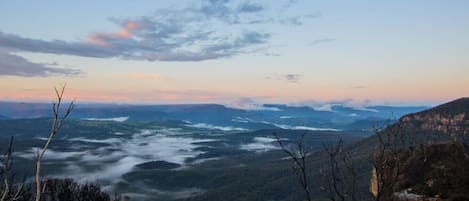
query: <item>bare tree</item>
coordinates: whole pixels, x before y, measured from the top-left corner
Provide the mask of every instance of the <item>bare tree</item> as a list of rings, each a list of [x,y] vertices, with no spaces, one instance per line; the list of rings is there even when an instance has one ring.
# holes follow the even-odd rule
[[[356,167],[355,160],[350,154],[344,151],[343,139],[339,135],[339,140],[337,144],[327,145],[323,143],[323,150],[327,153],[329,161],[327,171],[321,171],[322,176],[326,178],[326,187],[320,188],[327,191],[331,194],[329,199],[334,201],[337,200],[344,201],[348,200],[355,201],[357,200],[357,183],[358,175]]]
[[[378,143],[372,156],[372,164],[373,168],[372,183],[373,193],[376,201],[386,200],[390,199],[392,196],[399,179],[399,177],[403,174],[400,159],[401,157],[400,152],[403,148],[407,148],[406,141],[413,141],[406,138],[404,129],[405,127],[403,123],[398,123],[386,127],[386,129],[382,130],[375,128],[375,132],[379,143]]]
[[[324,151],[326,152],[329,160],[327,171],[319,170],[321,175],[326,178],[326,187],[321,186],[321,190],[328,191],[331,195],[329,200],[352,201],[357,201],[357,190],[358,174],[354,158],[343,150],[343,139],[339,135],[339,140],[337,144],[329,145],[323,144]],[[305,196],[308,201],[312,200],[308,178],[307,173],[307,156],[310,154],[305,150],[304,141],[304,133],[300,138],[295,145],[287,147],[279,136],[275,132],[274,135],[281,148],[289,157],[293,162],[293,167],[295,174],[296,174],[305,193]]]
[[[293,169],[295,173],[298,177],[302,188],[303,188],[305,195],[305,196],[308,201],[312,201],[310,190],[307,173],[307,169],[306,162],[307,152],[304,147],[304,134],[302,135],[296,144],[296,148],[294,147],[286,147],[282,140],[278,135],[278,134],[274,132],[273,134],[275,137],[282,150],[286,153],[293,162]]]
[[[53,139],[62,127],[66,119],[72,111],[74,107],[74,101],[71,102],[61,116],[61,108],[63,101],[63,96],[65,89],[66,85],[63,85],[61,89],[59,90],[55,87],[56,97],[56,101],[52,105],[53,116],[52,125],[48,139],[46,143],[42,149],[38,152],[35,158],[36,162],[36,174],[35,178],[36,184],[36,196],[35,201],[41,201],[41,194],[44,188],[41,188],[41,161],[45,153]]]
[[[0,177],[2,180],[2,186],[0,189],[0,201],[13,200],[11,201],[18,200],[21,198],[21,194],[23,191],[24,183],[22,182],[17,184],[13,184],[13,179],[10,173],[12,169],[11,164],[12,166],[13,154],[13,135],[10,139],[6,153],[1,157],[0,173]]]
[[[38,201],[43,200],[62,200],[87,201],[91,200],[102,201],[116,201],[129,200],[129,197],[125,196],[112,196],[101,190],[98,184],[79,184],[70,179],[47,179],[41,178],[41,159],[44,157],[45,153],[55,136],[63,126],[65,121],[72,111],[74,107],[74,101],[71,102],[65,110],[62,108],[65,85],[59,90],[55,89],[57,100],[52,104],[53,115],[52,124],[48,139],[43,148],[39,151],[35,157],[36,165],[36,173],[35,182],[36,190],[35,195],[33,185],[25,184],[24,180],[21,182],[17,182],[14,177],[12,165],[13,157],[13,137],[10,138],[6,153],[0,156],[0,201],[23,201],[34,200]]]
[[[8,174],[11,169],[12,151],[13,141],[13,137],[11,137],[10,142],[8,145],[8,148],[6,153],[2,159],[2,166],[0,170],[0,174],[2,178],[3,176],[3,185],[2,192],[0,200],[2,201],[6,201],[5,200],[10,192],[10,182],[8,176],[10,175]]]
[[[342,178],[341,172],[339,169],[338,155],[339,155],[342,149],[342,145],[343,141],[340,137],[338,144],[334,146],[335,145],[327,145],[323,143],[323,148],[326,153],[327,153],[329,160],[329,173],[324,175],[326,178],[327,183],[329,192],[333,193],[332,194],[330,198],[332,200],[336,200],[337,196],[339,200],[344,201],[346,197],[343,189],[345,188],[344,185]]]

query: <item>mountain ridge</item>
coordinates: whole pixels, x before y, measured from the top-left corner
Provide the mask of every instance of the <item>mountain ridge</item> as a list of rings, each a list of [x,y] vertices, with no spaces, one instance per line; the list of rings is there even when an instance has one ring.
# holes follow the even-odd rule
[[[467,132],[467,128],[469,125],[469,98],[463,97],[437,106],[423,111],[409,114],[404,116],[400,118],[399,122],[414,130],[416,129],[420,129],[424,131],[434,131],[446,133],[463,132]]]

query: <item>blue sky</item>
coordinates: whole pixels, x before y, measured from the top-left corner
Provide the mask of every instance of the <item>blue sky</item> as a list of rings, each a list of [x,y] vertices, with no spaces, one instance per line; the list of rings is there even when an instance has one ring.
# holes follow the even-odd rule
[[[352,100],[380,103],[437,103],[469,95],[469,38],[469,1],[312,1],[290,0],[268,1],[240,0],[185,0],[174,1],[0,1],[0,88],[3,92],[0,99],[9,100],[48,100],[53,86],[67,82],[71,95],[83,101],[125,102],[136,103],[192,103],[209,102],[224,103],[247,97],[260,102],[291,102]]]

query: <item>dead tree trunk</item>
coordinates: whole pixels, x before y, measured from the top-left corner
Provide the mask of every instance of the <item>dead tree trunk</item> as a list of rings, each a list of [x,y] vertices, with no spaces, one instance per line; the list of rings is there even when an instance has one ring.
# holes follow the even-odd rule
[[[42,149],[37,153],[36,158],[36,173],[35,177],[36,185],[36,196],[35,201],[40,201],[42,192],[41,183],[41,161],[45,153],[53,139],[63,125],[64,122],[74,108],[74,100],[70,103],[62,116],[60,116],[60,111],[63,100],[63,96],[65,89],[65,84],[60,91],[55,88],[57,102],[54,102],[52,106],[53,114],[52,126],[50,132],[48,139],[46,143]]]
[[[277,141],[282,149],[289,157],[294,163],[293,164],[293,168],[296,175],[298,176],[300,184],[305,194],[306,200],[311,201],[312,201],[309,183],[308,180],[307,172],[306,159],[307,153],[304,147],[304,134],[302,135],[300,139],[297,143],[295,148],[287,148],[279,136],[275,133],[273,133],[273,134],[277,140]]]

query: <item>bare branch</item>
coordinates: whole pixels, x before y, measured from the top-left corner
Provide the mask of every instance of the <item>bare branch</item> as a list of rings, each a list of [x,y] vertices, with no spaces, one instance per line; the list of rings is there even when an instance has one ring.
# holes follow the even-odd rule
[[[3,187],[4,185],[0,199],[0,201],[5,201],[7,198],[10,192],[10,187],[11,185],[9,179],[9,173],[11,169],[11,165],[13,149],[13,136],[11,136],[8,146],[7,151],[5,155],[5,157],[2,161],[2,166],[0,171],[0,175],[3,179]]]
[[[308,201],[312,201],[311,195],[309,187],[308,179],[307,175],[306,160],[307,153],[304,148],[304,134],[302,134],[296,145],[297,149],[296,151],[294,148],[287,148],[282,140],[278,135],[278,134],[274,132],[273,134],[281,148],[289,157],[294,163],[293,168],[296,175],[298,176],[300,184],[303,189],[305,193],[305,196]]]
[[[60,111],[61,105],[63,101],[63,96],[65,89],[66,85],[64,84],[59,92],[58,88],[54,88],[56,95],[57,102],[53,103],[52,108],[53,115],[53,119],[48,139],[46,143],[42,149],[37,153],[36,158],[36,179],[35,177],[36,183],[36,201],[41,201],[41,194],[46,187],[41,188],[41,178],[40,174],[41,168],[41,161],[50,144],[55,136],[62,127],[65,121],[72,111],[74,107],[75,99],[69,104],[64,114],[60,118]]]

